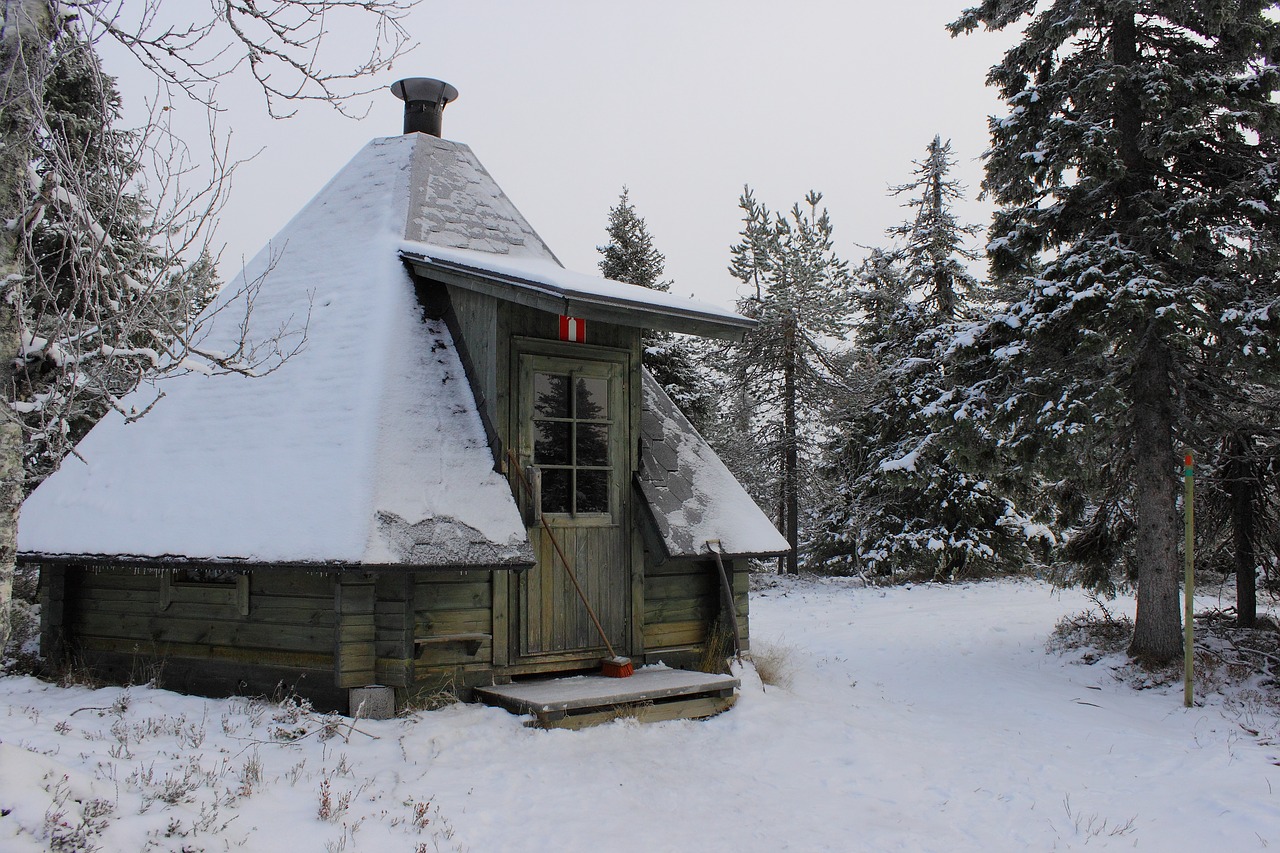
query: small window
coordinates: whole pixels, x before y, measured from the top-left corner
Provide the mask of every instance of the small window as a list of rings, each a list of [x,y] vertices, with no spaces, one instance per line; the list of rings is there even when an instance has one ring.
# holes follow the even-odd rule
[[[542,471],[541,512],[549,514],[604,514],[610,512],[610,449],[613,424],[608,418],[609,379],[602,377],[536,372],[534,376],[534,463]]]
[[[185,568],[173,568],[171,580],[173,584],[212,586],[222,585],[229,586],[234,586],[243,573],[235,570],[218,568]]]
[[[161,611],[166,610],[174,603],[190,604],[222,604],[233,605],[241,616],[248,616],[250,611],[250,576],[245,571],[225,568],[196,567],[178,567],[161,572],[158,605]]]

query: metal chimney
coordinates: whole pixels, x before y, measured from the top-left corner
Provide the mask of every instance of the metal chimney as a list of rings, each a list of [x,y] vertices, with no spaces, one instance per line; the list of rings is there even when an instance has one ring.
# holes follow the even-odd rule
[[[405,102],[404,125],[404,133],[421,132],[437,137],[441,137],[442,117],[444,107],[458,97],[458,91],[454,86],[434,78],[406,78],[393,83],[390,88],[394,95]]]

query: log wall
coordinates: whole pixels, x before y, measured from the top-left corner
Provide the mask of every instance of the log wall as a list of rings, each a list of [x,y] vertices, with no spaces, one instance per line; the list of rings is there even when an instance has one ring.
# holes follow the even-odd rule
[[[145,573],[126,568],[72,566],[51,570],[51,579],[61,575],[49,591],[63,595],[60,610],[61,632],[50,620],[45,624],[46,650],[65,653],[74,665],[84,664],[106,679],[143,683],[153,680],[167,688],[201,695],[274,694],[281,689],[307,696],[319,707],[344,707],[346,694],[335,685],[335,576],[297,571],[248,572],[246,614],[243,590],[238,585],[167,582],[163,573]]]
[[[672,666],[692,667],[699,664],[709,632],[721,613],[721,593],[718,573],[714,561],[679,559],[647,565],[644,583],[644,631],[645,663],[663,662]],[[743,649],[748,648],[748,575],[739,562],[725,560],[725,567],[731,578]]]

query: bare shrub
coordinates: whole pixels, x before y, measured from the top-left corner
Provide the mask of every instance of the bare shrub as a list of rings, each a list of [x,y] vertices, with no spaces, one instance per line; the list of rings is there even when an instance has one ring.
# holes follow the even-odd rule
[[[1128,616],[1114,614],[1099,597],[1091,598],[1094,605],[1092,609],[1076,614],[1064,617],[1057,623],[1046,644],[1047,652],[1062,654],[1080,651],[1080,663],[1092,664],[1106,656],[1122,653],[1126,650],[1133,633],[1133,622]]]

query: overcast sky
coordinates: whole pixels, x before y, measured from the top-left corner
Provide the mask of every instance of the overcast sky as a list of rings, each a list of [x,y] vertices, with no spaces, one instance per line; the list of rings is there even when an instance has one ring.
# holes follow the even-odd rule
[[[1004,112],[983,80],[1010,42],[1009,35],[978,33],[952,40],[943,27],[968,3],[932,0],[899,3],[730,0],[660,0],[612,5],[596,0],[438,2],[423,0],[407,21],[418,48],[376,83],[386,86],[403,76],[431,76],[453,83],[461,94],[444,114],[444,138],[466,143],[568,268],[595,273],[607,213],[625,183],[666,261],[676,291],[732,305],[738,284],[725,272],[741,224],[737,201],[745,183],[772,209],[786,209],[812,188],[823,192],[835,226],[838,252],[855,263],[868,245],[885,245],[884,231],[910,215],[886,189],[907,179],[935,133],[952,140],[958,175],[977,196],[988,115]],[[271,121],[248,91],[229,87],[220,94],[236,154],[262,153],[240,169],[218,236],[226,244],[220,271],[228,279],[371,138],[401,133],[402,105],[387,90],[372,98],[368,118],[354,122],[318,105],[305,108],[293,120]],[[127,102],[140,84],[108,55]],[[972,200],[960,213],[985,226],[990,209]]]

